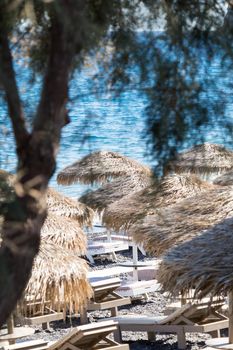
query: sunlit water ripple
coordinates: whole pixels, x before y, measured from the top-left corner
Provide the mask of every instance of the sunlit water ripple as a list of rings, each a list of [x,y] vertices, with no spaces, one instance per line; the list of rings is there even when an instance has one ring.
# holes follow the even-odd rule
[[[96,150],[107,150],[116,151],[145,163],[152,165],[151,157],[146,156],[147,150],[146,140],[144,136],[145,124],[145,117],[144,109],[146,104],[145,97],[136,92],[125,92],[120,98],[106,93],[99,96],[89,93],[91,85],[92,67],[87,67],[82,73],[76,72],[72,80],[70,87],[70,95],[72,101],[69,106],[69,112],[72,122],[63,128],[60,150],[57,159],[57,169],[56,173],[50,181],[50,185],[62,192],[73,197],[79,197],[83,192],[87,190],[88,186],[79,185],[67,186],[58,186],[56,182],[56,175],[58,171],[89,153]],[[7,117],[7,111],[4,101],[0,105],[0,166],[5,169],[14,172],[16,161],[14,142],[9,121]],[[28,115],[33,114],[38,98],[40,90],[40,81],[39,79],[30,86],[28,82],[31,76],[30,70],[26,67],[20,65],[16,66],[18,82],[23,100],[25,104]],[[232,140],[225,138],[222,130],[216,129],[209,129],[207,133],[203,130],[206,140],[210,142],[220,143],[229,146]],[[233,121],[233,100],[229,91],[225,91],[229,94],[229,101],[227,109],[227,114],[230,121]],[[215,74],[220,68],[215,64],[212,68],[211,74]],[[81,94],[81,98],[76,98],[77,94]]]

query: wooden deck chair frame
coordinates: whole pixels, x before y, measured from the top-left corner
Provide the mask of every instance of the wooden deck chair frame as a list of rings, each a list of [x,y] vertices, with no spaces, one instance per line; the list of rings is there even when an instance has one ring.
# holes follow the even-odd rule
[[[124,344],[120,344],[112,340],[107,337],[111,333],[116,331],[118,326],[117,322],[111,321],[102,321],[104,322],[94,323],[74,328],[72,331],[60,340],[49,347],[48,350],[79,350],[83,349],[90,350],[103,350],[101,349],[110,350],[129,350],[128,345]]]
[[[149,340],[155,340],[155,333],[173,333],[177,334],[178,346],[179,349],[186,349],[186,333],[191,332],[200,332],[209,333],[215,335],[219,332],[220,329],[228,328],[229,322],[228,318],[214,309],[215,307],[220,308],[218,302],[214,307],[207,303],[202,304],[186,304],[168,316],[151,317],[132,315],[132,317],[128,316],[116,317],[116,319],[119,323],[119,332],[116,339],[121,340],[121,331],[134,331],[147,332]],[[198,314],[200,318],[200,323],[197,322]],[[208,317],[205,311],[209,311],[209,319]],[[201,321],[201,311],[203,315],[203,317]],[[194,321],[192,318],[194,315]]]
[[[124,250],[128,250],[128,246],[129,247],[127,242],[116,242],[118,241],[110,242],[102,242],[101,244],[97,245],[95,241],[89,241],[86,255],[88,259],[91,263],[94,263],[94,259],[93,257],[97,255],[101,255],[108,254],[112,255],[113,262],[114,261],[118,260],[117,259],[115,252],[124,251]]]
[[[105,297],[115,290],[120,287],[121,283],[121,280],[118,278],[111,278],[107,279],[103,279],[98,281],[92,282],[91,281],[91,286],[93,290],[94,294],[93,300],[96,302],[100,302],[104,300]]]
[[[30,340],[24,341],[11,345],[5,345],[3,346],[4,350],[47,350],[48,346],[48,341],[40,339],[36,340]]]
[[[115,291],[120,285],[121,282],[119,278],[112,278],[110,279],[102,280],[90,283],[94,292],[94,296],[88,303],[86,307],[83,311],[80,316],[81,320],[81,324],[88,323],[87,311],[103,310],[110,309],[112,317],[117,316],[118,312],[118,307],[123,305],[127,305],[131,304],[130,298],[126,298],[121,296],[117,293]]]

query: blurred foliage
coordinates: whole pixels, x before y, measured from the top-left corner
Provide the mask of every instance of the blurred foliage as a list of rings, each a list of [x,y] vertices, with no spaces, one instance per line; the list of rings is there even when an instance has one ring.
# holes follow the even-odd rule
[[[51,29],[51,19],[55,17],[66,24],[67,38],[76,39],[76,56],[74,69],[81,68],[87,58],[98,63],[98,71],[95,89],[110,90],[120,94],[127,89],[136,89],[147,97],[148,102],[144,112],[147,122],[147,128],[145,132],[153,158],[158,161],[157,172],[161,172],[168,159],[172,158],[189,140],[191,144],[204,141],[201,129],[206,126],[219,125],[225,132],[232,133],[232,123],[225,116],[225,112],[227,96],[223,87],[214,76],[210,76],[209,67],[218,59],[221,64],[221,80],[232,74],[233,66],[232,62],[233,54],[232,46],[233,24],[232,3],[216,0],[195,0],[191,2],[183,0],[80,0],[67,0],[66,4],[72,7],[72,16],[65,11],[62,0],[47,1],[37,0],[0,0],[0,11],[5,11],[4,21],[0,24],[7,28],[12,41],[12,48],[15,55],[27,58],[35,74],[43,75],[46,68],[49,51],[51,46],[49,33]],[[230,78],[227,83],[232,91]],[[211,98],[214,90],[216,96]],[[159,26],[163,30],[158,32]]]

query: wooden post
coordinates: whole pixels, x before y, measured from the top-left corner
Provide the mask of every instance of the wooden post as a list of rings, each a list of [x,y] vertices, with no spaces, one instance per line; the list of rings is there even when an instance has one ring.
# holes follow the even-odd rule
[[[14,332],[14,323],[13,314],[11,314],[8,319],[7,322],[8,335],[9,334],[13,334]]]
[[[112,242],[111,233],[110,231],[107,231],[107,242]]]
[[[8,332],[9,334],[13,334],[14,332],[14,319],[13,314],[11,314],[8,319],[7,322],[7,326]],[[15,340],[9,340],[9,343],[10,345],[15,343]]]
[[[182,292],[181,295],[181,306],[185,305],[187,303],[186,296],[187,298],[187,294]]]
[[[186,337],[185,332],[183,327],[180,327],[180,329],[177,333],[178,349],[182,349],[180,350],[186,349],[187,346],[186,341]]]
[[[43,322],[42,325],[42,329],[45,330],[49,330],[50,326],[49,328],[49,322]]]
[[[148,332],[147,331],[148,341],[152,342],[156,341],[156,336],[155,332],[150,332],[152,331]]]
[[[88,319],[87,310],[85,307],[82,311],[81,313],[80,311],[80,324],[83,325],[88,323]]]
[[[137,245],[133,242],[132,248],[133,256],[133,263],[136,264],[138,263],[138,249]],[[134,281],[138,281],[138,271],[136,266],[134,269],[133,267],[133,279]]]
[[[110,309],[111,313],[111,317],[116,317],[118,314],[118,308],[116,307],[114,307]]]
[[[229,310],[229,343],[232,344],[233,344],[233,291],[230,291],[228,295],[228,302],[229,306],[228,304]]]

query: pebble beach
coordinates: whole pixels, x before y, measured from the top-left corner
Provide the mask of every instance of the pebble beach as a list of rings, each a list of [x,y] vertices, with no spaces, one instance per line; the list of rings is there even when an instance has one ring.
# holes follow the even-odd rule
[[[171,302],[171,298],[160,292],[155,292],[153,293],[149,293],[149,300],[147,301],[143,299],[133,299],[131,305],[126,305],[119,308],[119,315],[136,314],[151,316],[163,315],[167,305]],[[152,342],[147,340],[147,334],[144,332],[122,332],[122,341],[128,343],[131,350],[150,350],[154,349],[163,350],[178,349],[177,344],[177,339],[175,335],[167,334],[156,335],[156,340]],[[49,330],[44,330],[39,326],[35,326],[35,334],[31,336],[28,340],[37,339],[42,339],[50,341],[54,341],[59,339],[65,335],[74,327],[80,325],[80,320],[77,314],[70,317],[67,317],[65,322],[61,321],[51,322]],[[117,263],[132,259],[132,250],[130,247],[128,251],[117,253],[117,262],[113,262],[106,257],[103,256],[99,259],[95,259],[95,264],[90,266],[90,270],[96,270],[116,266]],[[210,338],[209,334],[195,333],[187,334],[187,349],[195,350],[205,348],[205,340]],[[88,313],[89,322],[96,322],[102,319],[107,319],[110,315],[110,311],[105,310],[103,311],[95,311]],[[139,261],[147,261],[151,258],[146,257],[139,253]]]

